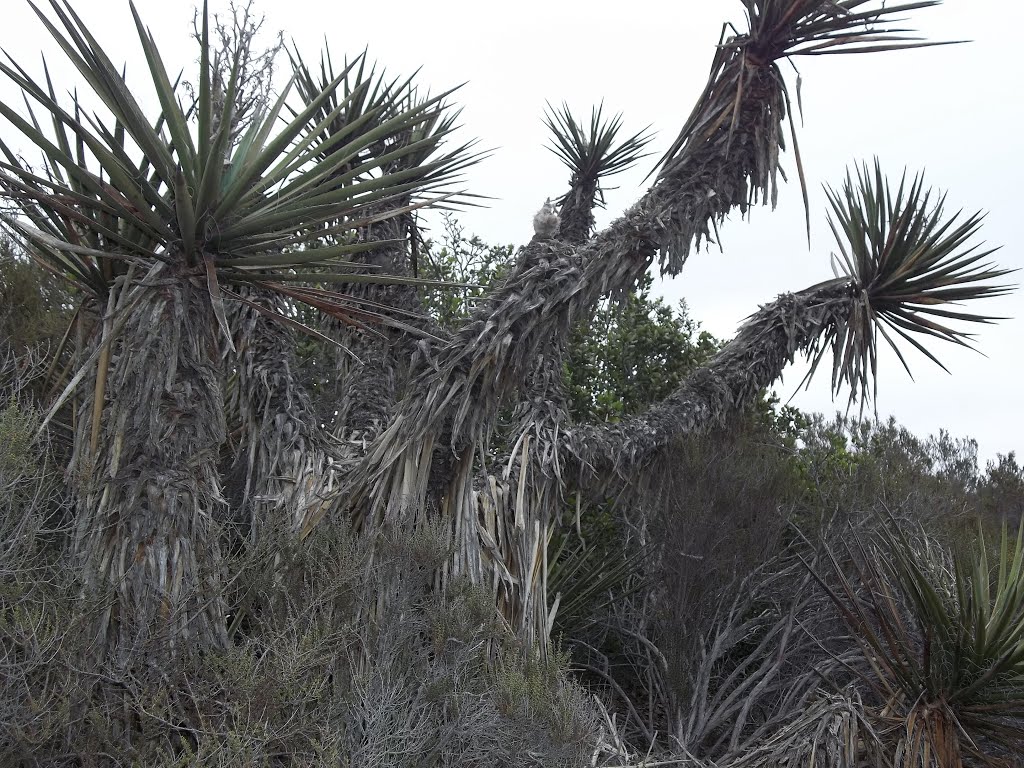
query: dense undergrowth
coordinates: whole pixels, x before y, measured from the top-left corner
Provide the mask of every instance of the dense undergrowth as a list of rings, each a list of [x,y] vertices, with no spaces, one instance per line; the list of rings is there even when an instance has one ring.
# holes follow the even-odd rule
[[[441,529],[426,528],[405,539],[381,531],[373,548],[342,525],[324,523],[300,544],[285,533],[264,530],[259,538],[224,520],[230,644],[224,649],[141,647],[116,657],[97,657],[92,626],[113,600],[85,589],[69,546],[76,518],[61,470],[68,450],[59,420],[40,432],[48,348],[60,342],[58,325],[26,340],[32,312],[61,313],[39,301],[41,294],[5,281],[5,290],[30,296],[4,317],[7,342],[0,380],[0,762],[4,765],[330,765],[375,766],[496,765],[621,765],[643,756],[692,765],[853,765],[864,758],[905,765],[1011,764],[1020,750],[1024,600],[1020,544],[1012,541],[1024,503],[1024,473],[1011,454],[978,471],[975,444],[943,434],[921,441],[896,424],[773,414],[769,400],[721,431],[681,443],[645,475],[657,479],[604,499],[582,498],[570,504],[552,541],[551,592],[555,653],[543,658],[517,641],[495,614],[490,592],[463,582],[438,593],[431,577],[452,546]],[[631,323],[631,335],[688,347],[695,361],[712,344],[664,310],[637,312],[652,302],[641,294],[632,305],[609,305],[605,325]],[[582,409],[601,403],[610,419],[626,403],[638,408],[636,381],[628,375],[603,379],[599,396],[578,399]],[[606,330],[587,337],[578,354],[615,359],[601,344],[621,344]],[[637,380],[651,380],[656,353]],[[841,745],[857,745],[847,763]]]
[[[281,765],[419,766],[448,765],[580,765],[593,749],[598,725],[591,700],[582,688],[565,676],[566,658],[537,659],[498,623],[489,595],[466,583],[439,595],[430,589],[429,576],[449,550],[439,531],[423,531],[411,540],[386,541],[374,549],[375,561],[347,530],[324,524],[300,547],[265,539],[257,548],[242,546],[224,564],[232,575],[232,604],[246,614],[233,624],[232,642],[224,649],[199,651],[183,646],[170,656],[160,646],[135,648],[121,659],[96,659],[95,616],[110,607],[103,595],[87,595],[66,545],[73,521],[59,475],[27,440],[39,422],[34,414],[9,401],[0,405],[0,428],[5,439],[0,468],[0,541],[0,702],[0,765],[276,766]]]

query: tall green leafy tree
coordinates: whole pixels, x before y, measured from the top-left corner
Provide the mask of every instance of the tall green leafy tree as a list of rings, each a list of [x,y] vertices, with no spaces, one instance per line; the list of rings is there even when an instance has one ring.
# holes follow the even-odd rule
[[[621,300],[602,302],[590,323],[582,323],[573,331],[565,370],[569,379],[570,409],[575,421],[617,421],[641,411],[670,394],[688,374],[707,361],[720,346],[719,342],[688,315],[685,303],[674,309],[661,299],[652,299],[649,294],[652,279],[643,280],[635,293]]]
[[[72,289],[61,277],[45,270],[35,263],[10,239],[0,240],[0,336],[5,347],[9,345],[12,352],[19,353],[49,343],[57,345],[66,330],[74,298]]]

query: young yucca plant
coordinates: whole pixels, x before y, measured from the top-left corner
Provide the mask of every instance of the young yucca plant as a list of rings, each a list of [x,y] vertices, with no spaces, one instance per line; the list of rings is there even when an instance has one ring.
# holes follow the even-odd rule
[[[347,72],[339,90],[339,97],[351,98],[351,106],[324,126],[319,138],[324,160],[335,152],[333,138],[359,121],[367,132],[424,101],[432,103],[421,121],[366,148],[366,154],[375,156],[380,172],[416,183],[416,194],[409,193],[379,204],[383,215],[360,230],[360,238],[375,246],[355,258],[370,268],[417,277],[421,235],[412,209],[418,207],[417,199],[429,193],[436,207],[467,204],[472,196],[461,193],[456,198],[450,185],[464,169],[483,156],[473,151],[474,143],[447,143],[457,125],[459,110],[448,109],[444,93],[436,100],[423,94],[410,79],[396,79],[361,61],[357,67],[343,66]],[[366,325],[341,327],[328,320],[348,352],[334,355],[331,362],[323,361],[332,379],[345,383],[334,402],[334,431],[345,442],[357,435],[359,440],[369,440],[384,424],[397,396],[397,384],[404,379],[405,362],[417,357],[417,334],[404,334],[389,340],[367,331]],[[415,289],[407,285],[360,285],[349,289],[369,306],[386,305],[393,314],[407,314],[410,321],[440,336],[446,335],[415,316],[422,308]],[[325,51],[317,70],[307,65],[297,51],[292,62],[300,95],[308,103],[336,76],[331,56]],[[332,105],[328,101],[311,123],[328,116]],[[397,216],[387,216],[389,210],[397,208],[407,212]]]
[[[592,109],[589,130],[574,118],[567,105],[555,110],[549,103],[545,123],[552,134],[553,141],[548,147],[571,171],[570,190],[557,201],[560,211],[559,237],[574,243],[583,242],[590,236],[594,222],[592,212],[595,206],[604,206],[602,180],[626,170],[646,155],[644,150],[654,136],[645,129],[623,140],[617,139],[623,122],[620,113],[607,120],[603,115],[603,104]]]
[[[82,332],[84,362],[66,392],[84,379],[94,385],[79,414],[73,472],[80,498],[76,542],[90,586],[117,591],[99,625],[99,648],[120,647],[126,655],[154,640],[164,650],[184,641],[217,644],[226,641],[216,525],[224,504],[217,462],[226,434],[223,387],[226,371],[222,347],[234,348],[224,302],[242,299],[225,285],[255,285],[310,304],[341,319],[368,317],[339,294],[312,288],[288,288],[285,281],[394,282],[344,260],[378,245],[359,241],[354,231],[420,204],[409,198],[425,185],[415,173],[391,173],[370,149],[436,120],[437,99],[402,104],[369,130],[362,130],[368,119],[353,122],[323,141],[324,128],[351,107],[356,95],[337,96],[350,68],[292,107],[289,88],[252,118],[239,138],[231,131],[240,62],[235,58],[223,93],[213,72],[207,9],[202,14],[200,69],[193,107],[184,108],[155,41],[131,6],[160,113],[151,120],[120,71],[70,5],[51,0],[52,18],[33,6],[48,32],[79,71],[104,115],[85,110],[76,97],[69,112],[59,101],[48,73],[40,83],[14,61],[0,63],[0,71],[21,90],[30,106],[27,118],[7,104],[0,104],[0,116],[43,154],[44,169],[33,172],[7,144],[1,143],[0,188],[20,213],[3,219],[42,264],[80,286],[98,322]],[[390,153],[390,160],[424,149],[399,140]]]
[[[318,71],[306,65],[299,50],[289,51],[299,103],[288,108],[294,116],[301,106],[320,104],[308,120],[308,130],[317,136],[313,145],[323,147],[315,162],[331,166],[356,136],[371,134],[377,137],[334,170],[349,185],[384,177],[413,185],[407,192],[367,205],[357,236],[346,230],[322,235],[324,242],[339,246],[356,237],[366,248],[350,257],[367,271],[416,276],[415,260],[408,269],[418,241],[411,210],[441,199],[452,205],[453,186],[462,170],[478,160],[469,143],[450,144],[458,112],[450,108],[443,93],[440,100],[420,97],[411,79],[388,79],[361,56],[336,73],[329,51],[323,52]],[[286,512],[292,528],[302,528],[307,515],[322,506],[334,479],[331,452],[311,397],[295,376],[297,365],[287,329],[274,322],[273,313],[254,307],[257,303],[281,313],[288,307],[284,298],[254,286],[246,296],[251,301],[228,314],[237,335],[243,336],[229,399],[240,421],[235,466],[245,469],[245,499],[254,507],[249,519],[258,526]],[[337,294],[293,285],[289,299],[328,309],[312,321],[333,342],[319,362],[329,377],[344,383],[343,396],[330,404],[344,423],[349,401],[384,401],[374,416],[387,411],[386,372],[374,369],[374,363],[388,359],[389,340],[370,328],[379,313],[372,307],[387,307],[387,326],[408,330],[399,338],[421,341],[412,286],[370,284],[347,286],[344,301],[347,317],[336,317]],[[308,278],[341,279],[357,267],[328,264],[310,266]],[[402,127],[394,119],[428,101],[418,120]],[[326,102],[320,97],[342,74],[341,82]],[[347,134],[351,137],[340,145],[333,138]],[[324,222],[325,230],[343,223]],[[390,122],[391,132],[379,131]]]
[[[876,693],[878,726],[894,726],[893,758],[897,765],[935,765],[946,768],[962,765],[966,756],[993,763],[1008,755],[1019,755],[1024,747],[1024,525],[1013,537],[1004,526],[1000,539],[997,564],[991,568],[988,543],[982,529],[972,547],[950,555],[926,541],[914,540],[890,517],[870,542],[850,545],[846,568],[829,552],[836,587],[819,574],[818,580],[838,607],[864,657],[863,678]]]

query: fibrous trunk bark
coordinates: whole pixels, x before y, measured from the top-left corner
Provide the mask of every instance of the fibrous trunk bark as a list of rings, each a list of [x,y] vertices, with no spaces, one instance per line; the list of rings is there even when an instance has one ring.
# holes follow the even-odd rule
[[[402,350],[411,340],[400,339],[395,343],[377,333],[352,327],[342,327],[339,339],[350,353],[339,358],[339,378],[345,383],[338,405],[339,438],[367,443],[375,439],[387,422],[406,374],[410,350]],[[382,246],[366,253],[362,260],[387,274],[410,276],[411,271],[405,245],[409,235],[406,217],[397,216],[367,227],[364,237],[369,241],[387,241]],[[393,310],[414,312],[419,303],[415,288],[397,285],[354,284],[347,292],[355,298]]]
[[[576,245],[584,243],[591,235],[595,222],[593,213],[598,189],[598,181],[594,179],[587,179],[574,174],[569,191],[562,200],[557,238],[561,241]]]
[[[297,534],[309,518],[319,512],[333,488],[333,452],[303,381],[298,377],[294,334],[272,315],[286,315],[287,308],[281,295],[257,289],[242,289],[240,295],[249,303],[237,302],[232,307],[230,319],[236,352],[231,358],[237,374],[237,381],[228,398],[228,411],[239,424],[239,442],[233,471],[241,480],[242,489],[234,494],[248,518],[250,537],[255,541],[264,530],[289,535]]]
[[[190,645],[219,646],[226,642],[217,518],[223,503],[218,466],[219,451],[225,437],[221,358],[210,296],[204,283],[173,273],[161,263],[152,269],[141,283],[129,287],[117,311],[127,313],[120,336],[111,342],[112,353],[95,453],[90,450],[91,419],[79,419],[77,462],[78,519],[74,543],[88,591],[107,605],[98,618],[97,649],[100,655],[125,660],[143,658],[146,653],[160,656]]]
[[[685,435],[702,432],[724,424],[728,416],[752,404],[761,392],[780,377],[786,365],[793,361],[795,353],[816,350],[825,328],[845,326],[854,307],[855,288],[851,280],[837,279],[791,294],[784,294],[748,318],[735,337],[706,364],[688,376],[672,394],[640,415],[615,424],[590,425],[573,430],[563,435],[563,451],[574,460],[579,475],[585,484],[603,484],[615,475],[622,477],[634,474],[660,450]]]
[[[333,351],[336,394],[333,433],[355,465],[362,461],[368,448],[386,427],[393,414],[396,403],[404,393],[413,361],[423,355],[416,339],[406,334],[388,334],[385,328],[360,328],[329,320],[331,334],[345,349]],[[413,224],[405,217],[398,216],[370,225],[362,235],[368,241],[382,241],[382,246],[359,256],[361,260],[387,274],[410,276],[411,271],[407,244]],[[415,287],[395,285],[355,284],[348,288],[347,293],[370,308],[379,307],[381,311],[420,314],[421,306]],[[343,499],[341,506],[348,507]]]

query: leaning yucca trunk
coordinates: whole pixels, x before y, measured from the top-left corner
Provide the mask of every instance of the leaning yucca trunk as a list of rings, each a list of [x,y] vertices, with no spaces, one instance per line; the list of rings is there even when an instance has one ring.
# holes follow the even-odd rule
[[[97,651],[120,659],[141,658],[138,653],[171,653],[185,645],[219,646],[226,640],[220,581],[217,518],[223,503],[217,466],[219,450],[225,436],[221,364],[216,323],[205,284],[181,278],[160,264],[150,270],[144,281],[129,288],[119,311],[127,313],[110,367],[97,451],[91,457],[78,455],[79,515],[75,540],[87,588],[108,606],[99,617]],[[79,420],[79,434],[90,429],[89,418]]]
[[[378,524],[418,515],[427,498],[435,447],[454,452],[456,466],[462,467],[447,490],[448,499],[470,499],[474,474],[466,469],[484,449],[501,404],[528,382],[537,360],[552,356],[564,344],[574,323],[591,311],[605,294],[630,290],[652,264],[660,247],[679,253],[734,206],[744,206],[749,202],[748,179],[752,171],[746,157],[737,160],[725,134],[684,150],[677,171],[662,180],[618,221],[577,249],[559,242],[535,239],[522,253],[517,269],[415,379],[390,426],[373,447],[354,483],[353,501]],[[526,498],[514,489],[497,514],[506,514],[505,528],[536,532],[527,551],[544,550],[542,523],[537,511],[512,501]],[[506,613],[518,631],[543,642],[547,632],[544,613],[519,606]],[[527,578],[519,583],[533,594],[521,596],[527,605],[546,606],[543,581]],[[452,521],[468,542],[479,523],[465,510],[462,523]],[[517,580],[533,569],[533,554],[519,564]],[[755,190],[771,183],[770,174],[749,180]],[[747,92],[743,98],[759,105],[764,95]],[[708,206],[711,184],[717,185],[715,205]],[[475,550],[491,546],[482,532]],[[688,221],[686,232],[681,234],[675,222]],[[488,581],[505,571],[497,564]],[[521,488],[531,473],[527,472],[518,479]]]
[[[747,3],[752,30],[724,41],[717,49],[709,81],[689,120],[667,154],[654,187],[619,220],[578,247],[536,238],[524,250],[515,271],[444,348],[419,368],[387,431],[375,442],[354,481],[351,499],[359,514],[378,524],[419,515],[429,494],[435,454],[451,453],[460,470],[446,493],[450,499],[467,499],[472,492],[474,456],[484,454],[500,408],[527,384],[536,362],[562,345],[574,323],[588,313],[605,294],[630,291],[659,256],[662,273],[678,274],[693,247],[717,237],[717,228],[732,211],[775,201],[788,99],[778,60],[797,51],[828,47],[844,50],[858,42],[881,43],[889,30],[879,27],[896,8],[854,14],[813,0],[793,0],[787,3]],[[505,526],[530,529],[540,524],[531,511],[507,503]],[[577,239],[588,223],[583,209],[567,210],[566,237]],[[482,521],[466,518],[459,524],[480,527],[476,550],[489,548]],[[530,599],[539,604],[547,598],[538,592]],[[531,631],[542,638],[545,627],[537,625]],[[901,11],[931,3],[899,5]],[[902,47],[899,36],[891,47]]]
[[[569,422],[563,370],[568,339],[563,332],[544,340],[551,343],[536,350],[513,412],[512,431],[504,437],[512,448],[499,462],[480,462],[476,452],[466,451],[446,490],[440,510],[453,527],[455,551],[441,578],[468,575],[477,583],[493,583],[497,608],[509,625],[518,628],[521,641],[545,655],[551,624],[558,610],[558,596],[550,609],[547,598],[548,546],[559,511],[566,507],[559,440]],[[563,244],[579,247],[590,237],[594,222],[593,213],[602,179],[631,164],[648,140],[639,134],[617,146],[618,118],[602,123],[599,109],[594,112],[589,135],[584,134],[568,111],[553,114],[548,121],[572,174],[569,192],[561,198],[556,239]]]
[[[647,269],[656,253],[658,227],[647,206],[672,194],[670,189],[658,188],[608,230],[574,252],[571,247],[552,241],[534,241],[524,251],[514,273],[443,349],[416,374],[387,431],[374,443],[354,480],[352,498],[358,519],[368,519],[373,526],[417,519],[427,507],[436,456],[452,456],[457,468],[444,494],[453,506],[451,522],[464,560],[478,560],[489,550],[488,567],[468,570],[470,577],[491,584],[503,579],[516,587],[504,613],[516,631],[543,644],[547,635],[546,597],[543,580],[532,577],[545,558],[548,512],[539,509],[556,497],[540,488],[524,490],[553,469],[524,434],[505,476],[515,484],[490,488],[492,511],[486,514],[474,508],[474,458],[484,454],[499,406],[531,379],[537,361],[556,356],[576,321],[611,290],[628,290]],[[483,531],[493,516],[496,528],[518,533],[492,543]],[[540,491],[536,506],[526,501],[534,489]]]
[[[392,515],[416,501],[424,489],[414,478],[427,476],[434,442],[439,436],[458,453],[472,451],[484,440],[503,401],[522,386],[531,373],[534,361],[565,341],[575,321],[586,314],[608,293],[629,291],[653,263],[659,251],[672,257],[662,265],[665,271],[678,273],[686,254],[736,206],[745,211],[750,204],[773,197],[778,161],[778,145],[785,108],[777,66],[769,62],[754,71],[759,87],[741,87],[728,78],[719,86],[727,95],[702,104],[686,128],[669,166],[651,190],[620,219],[579,247],[537,239],[526,247],[513,274],[420,375],[401,407],[400,415],[369,457],[358,498],[367,498],[371,505]],[[751,120],[740,120],[733,131],[727,122],[710,131],[698,118],[700,108],[716,112],[722,102]],[[572,220],[583,219],[583,210],[573,213]]]
[[[451,558],[438,575],[441,585],[460,577],[492,588],[499,613],[518,632],[520,640],[544,657],[547,651],[547,639],[557,606],[550,610],[547,599],[548,547],[554,528],[556,511],[566,506],[559,441],[568,421],[568,409],[561,386],[562,364],[561,350],[556,350],[538,360],[528,389],[515,411],[508,455],[480,467],[477,456],[467,453],[454,468],[437,507],[450,527],[454,546]],[[421,523],[427,510],[420,508],[417,515],[403,519],[406,524]]]
[[[853,281],[838,278],[791,295],[786,293],[750,317],[735,336],[713,359],[686,378],[676,391],[644,413],[620,423],[582,427],[565,436],[563,449],[575,458],[579,472],[604,483],[615,473],[621,476],[634,471],[673,440],[722,425],[728,416],[753,403],[760,392],[778,378],[797,353],[815,351],[828,329],[847,325],[857,307]]]
[[[466,357],[477,362],[465,371],[468,361],[455,357],[447,383],[452,390],[482,374],[477,371],[496,368],[492,375],[477,384],[490,397],[456,402],[458,410],[444,418],[446,392],[438,389],[426,393],[417,416],[432,428],[422,444],[405,443],[402,464],[390,473],[374,473],[367,478],[377,499],[386,499],[382,520],[417,520],[423,514],[437,434],[456,436],[461,429],[486,437],[501,386],[511,386],[519,366],[530,373],[519,437],[503,472],[497,471],[474,492],[473,458],[480,453],[475,440],[460,451],[457,469],[448,485],[442,510],[450,515],[458,549],[451,568],[453,573],[496,584],[504,615],[518,632],[543,648],[550,619],[543,573],[548,528],[562,488],[566,450],[578,468],[594,467],[603,480],[602,471],[626,469],[682,433],[706,429],[749,402],[778,375],[797,351],[813,346],[822,329],[850,314],[852,283],[835,281],[784,297],[755,314],[723,352],[648,415],[626,423],[568,431],[550,396],[557,391],[555,366],[544,376],[538,361],[556,359],[561,330],[571,322],[572,314],[527,319],[529,306],[553,306],[564,290],[567,304],[580,297],[579,274],[574,258],[564,256],[546,259],[515,276],[497,293],[495,317],[472,324],[477,338],[461,332],[457,341],[470,349]],[[408,422],[400,420],[384,434],[369,459],[378,459],[390,439],[398,439]],[[491,333],[507,342],[501,346],[504,360],[475,348]],[[510,304],[525,316],[503,329],[500,319]],[[541,250],[553,256],[561,251],[558,245],[534,243],[527,252]],[[522,352],[508,338],[517,332],[531,341]],[[414,386],[439,377],[440,371],[429,371]],[[536,298],[518,292],[528,281]],[[546,282],[534,278],[541,273],[549,276]],[[546,335],[534,329],[546,326]]]

